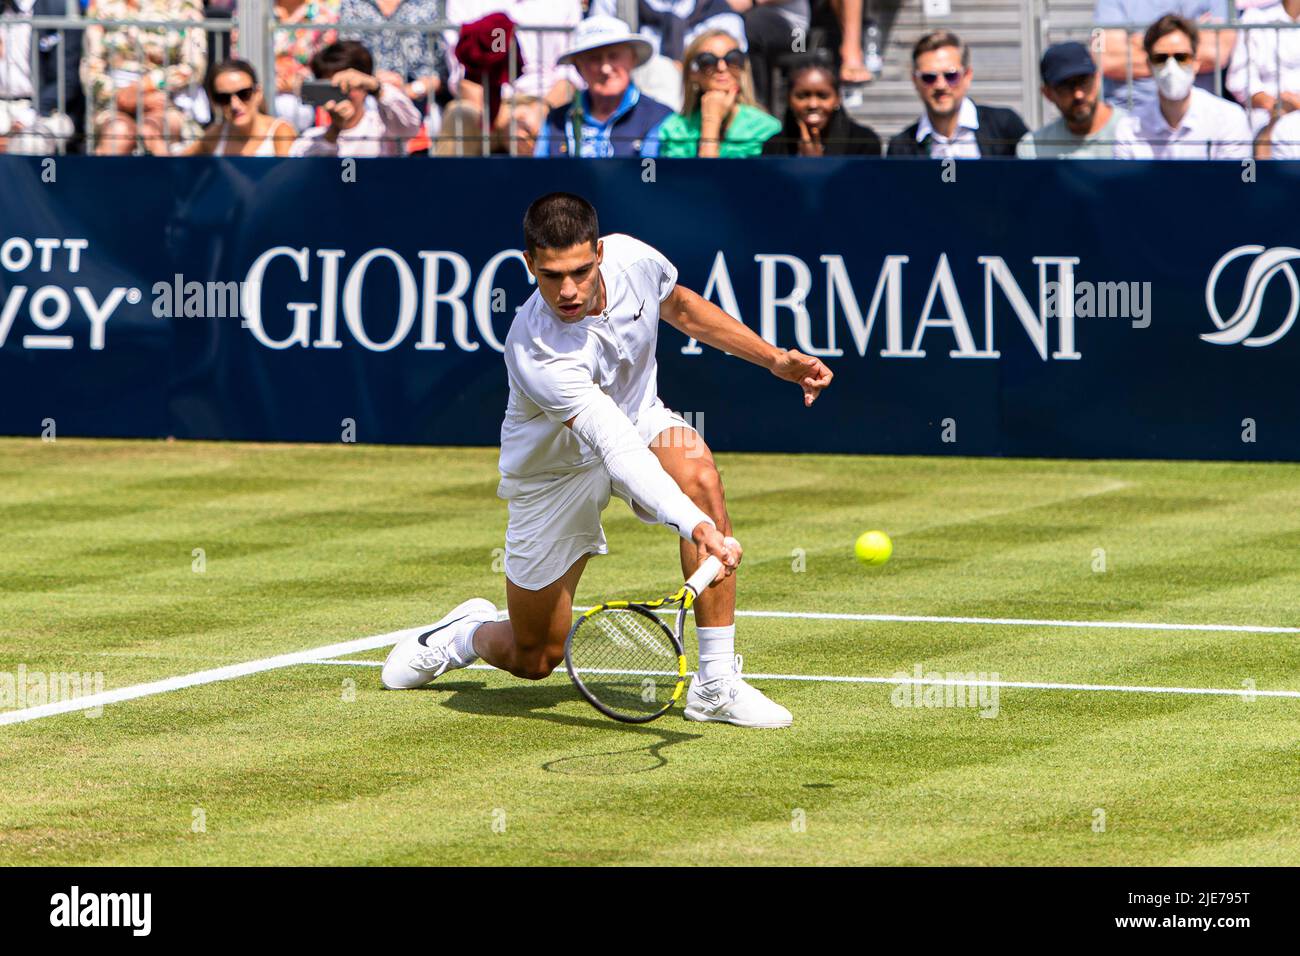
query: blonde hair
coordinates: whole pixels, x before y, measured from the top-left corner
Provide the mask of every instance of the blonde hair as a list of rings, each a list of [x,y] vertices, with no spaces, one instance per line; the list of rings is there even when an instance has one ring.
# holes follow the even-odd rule
[[[711,29],[702,33],[693,40],[685,50],[682,57],[683,69],[683,97],[681,115],[690,116],[698,110],[701,90],[694,78],[693,62],[700,49],[707,41],[720,36],[731,40],[739,50],[739,45],[728,31],[718,29]],[[756,107],[751,69],[748,60],[740,71],[737,103]]]

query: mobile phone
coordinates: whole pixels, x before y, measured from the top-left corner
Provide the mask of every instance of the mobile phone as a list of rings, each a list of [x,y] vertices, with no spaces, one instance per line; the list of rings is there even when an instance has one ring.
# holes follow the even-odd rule
[[[331,101],[340,101],[346,98],[344,91],[329,80],[307,80],[302,83],[300,90],[300,97],[305,104],[313,106],[322,106]]]

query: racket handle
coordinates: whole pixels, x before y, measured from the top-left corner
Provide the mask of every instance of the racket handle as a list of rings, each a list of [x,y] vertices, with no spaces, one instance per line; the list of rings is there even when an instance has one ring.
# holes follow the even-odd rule
[[[686,588],[690,589],[696,597],[705,589],[713,583],[723,566],[722,561],[715,556],[708,556],[686,583]],[[730,546],[739,547],[739,543],[734,538],[728,537],[725,542]]]
[[[715,556],[709,556],[690,577],[684,586],[693,593],[696,597],[714,581],[723,566],[721,560]]]

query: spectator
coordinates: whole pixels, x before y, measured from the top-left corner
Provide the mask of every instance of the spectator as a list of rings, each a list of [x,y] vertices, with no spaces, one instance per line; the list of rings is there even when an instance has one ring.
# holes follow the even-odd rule
[[[1243,159],[1251,157],[1253,136],[1245,111],[1238,105],[1195,86],[1198,57],[1199,30],[1193,22],[1175,14],[1167,14],[1151,25],[1144,35],[1144,48],[1157,88],[1157,100],[1139,109],[1119,130],[1115,158],[1195,159]]]
[[[369,32],[359,35],[347,35],[345,30],[339,35],[362,42],[372,51],[375,78],[395,87],[413,102],[426,103],[444,90],[447,73],[447,53],[442,37],[435,32],[429,32],[429,25],[438,21],[438,0],[341,0],[340,21],[383,24],[390,28],[382,32]]]
[[[763,156],[791,156],[864,155],[880,157],[882,148],[881,138],[871,129],[850,120],[842,109],[839,80],[833,66],[815,59],[802,62],[790,69],[788,103],[781,132],[765,142],[762,151]]]
[[[311,25],[316,29],[274,30],[274,57],[276,77],[275,111],[277,115],[286,118],[300,131],[311,126],[315,111],[301,102],[299,94],[302,81],[311,78],[310,60],[320,49],[338,40],[336,31],[319,28],[340,22],[340,0],[275,0],[274,11],[276,20],[281,23]]]
[[[96,129],[108,126],[106,113],[117,113],[131,122],[131,138],[139,137],[147,151],[158,156],[182,151],[201,135],[200,121],[208,118],[206,104],[195,99],[207,66],[205,32],[199,27],[175,29],[89,26],[85,28],[81,72],[82,84],[94,113]],[[203,11],[199,0],[91,0],[87,16],[108,20],[179,21],[202,21]],[[123,130],[124,124],[112,124],[114,129]]]
[[[421,130],[421,116],[413,103],[397,84],[380,80],[374,73],[374,62],[367,48],[357,41],[339,41],[323,49],[313,58],[312,69],[316,78],[332,81],[343,94],[342,98],[327,102],[324,108],[331,122],[326,126],[316,126],[302,134],[293,144],[289,155],[357,157],[396,156],[405,154],[404,140],[416,136]]]
[[[42,155],[57,152],[60,144],[66,142],[74,132],[74,117],[80,118],[84,108],[77,79],[81,44],[81,31],[67,31],[65,39],[55,30],[38,30],[37,76],[32,77],[32,26],[17,19],[32,16],[64,16],[65,10],[62,0],[0,0],[0,151]],[[58,80],[61,66],[65,77],[65,103],[58,102]]]
[[[483,152],[484,79],[491,83],[486,99],[499,102],[488,141],[493,152],[511,152],[511,120],[515,125],[515,150],[525,141],[534,142],[552,108],[571,103],[578,77],[572,66],[557,62],[569,43],[569,28],[582,22],[582,0],[448,0],[447,18],[460,25],[460,30],[443,34],[449,47],[449,89],[456,98],[444,110],[436,152],[440,155],[477,155]],[[510,56],[498,57],[472,38],[472,30],[495,30],[494,21],[502,16],[509,20],[518,51],[513,66],[516,76],[510,77]],[[502,59],[497,77],[484,75],[483,60]],[[460,56],[467,52],[479,65],[462,63]],[[532,131],[521,136],[520,126]]]
[[[97,156],[128,156],[134,153],[136,145],[136,131],[134,122],[120,112],[105,111],[94,130],[93,143],[93,154]]]
[[[548,108],[566,105],[573,96],[577,77],[572,68],[561,63],[560,58],[569,45],[569,29],[579,24],[583,17],[582,0],[447,0],[446,18],[457,24],[467,24],[493,13],[505,13],[520,29],[516,34],[522,68],[503,88],[502,94],[507,100],[523,94],[547,101]],[[457,36],[450,32],[444,34],[448,51],[448,87],[458,101],[477,110],[482,108],[483,94],[479,79],[466,76],[465,70],[454,54]]]
[[[1241,31],[1241,40],[1234,47],[1225,86],[1250,111],[1252,127],[1259,131],[1274,118],[1300,108],[1300,29],[1300,0],[1281,0],[1268,5],[1247,10],[1241,18],[1243,24],[1282,24],[1289,28],[1280,30],[1260,29]]]
[[[272,29],[276,78],[275,113],[290,122],[299,132],[314,124],[315,110],[302,102],[298,94],[302,81],[311,78],[310,60],[318,50],[338,40],[337,31],[323,28],[339,22],[341,0],[274,0],[273,10],[277,23],[311,25],[313,29]],[[206,0],[206,10],[209,16],[219,10],[229,17],[234,12],[235,0]],[[236,27],[230,33],[228,49],[232,50],[237,46],[239,32]]]
[[[1011,109],[976,105],[967,95],[973,77],[970,50],[957,35],[946,31],[935,31],[922,37],[912,50],[913,83],[925,109],[919,120],[890,140],[888,156],[929,156],[933,158],[982,158],[1014,155],[1017,143],[1028,131],[1021,117]]]
[[[1106,29],[1100,38],[1099,46],[1105,98],[1109,104],[1124,106],[1131,114],[1156,100],[1156,89],[1143,48],[1142,33],[1128,33],[1122,29]],[[1097,0],[1093,21],[1100,24],[1119,23],[1148,24],[1165,14],[1174,13],[1194,21],[1223,23],[1230,19],[1232,0]],[[1198,85],[1208,91],[1214,91],[1216,61],[1220,69],[1228,67],[1235,37],[1231,31],[1214,32],[1212,42],[1208,41],[1201,49],[1196,67]],[[1127,80],[1130,65],[1134,80],[1130,91]]]
[[[546,101],[523,93],[514,95],[499,113],[498,129],[502,152],[516,156],[533,156],[549,110]]]
[[[678,111],[682,108],[682,64],[685,48],[706,31],[723,30],[734,38],[742,51],[748,48],[743,17],[734,11],[726,0],[637,0],[640,33],[652,43],[655,52],[651,59],[634,73],[633,80],[642,92]],[[618,16],[618,0],[590,0],[588,16]]]
[[[287,156],[295,138],[295,130],[289,122],[268,116],[264,110],[264,97],[253,67],[243,60],[228,60],[217,67],[209,76],[207,83],[208,98],[220,117],[205,132],[204,136],[194,145],[190,155]]]
[[[774,76],[783,58],[787,58],[799,48],[798,40],[806,38],[809,28],[809,0],[727,0],[730,7],[743,16],[756,100],[765,109],[773,110],[776,106]]]
[[[1036,131],[1026,134],[1017,145],[1017,157],[1024,159],[1053,158],[1114,158],[1114,146],[1120,124],[1127,118],[1127,112],[1101,100],[1101,74],[1087,47],[1076,41],[1049,46],[1040,63],[1043,95],[1057,107],[1060,116]]]
[[[871,65],[865,61],[864,26],[868,21],[866,14],[866,0],[811,0],[811,11],[810,22],[813,27],[827,28],[831,36],[832,46],[837,55],[841,84],[852,85],[867,83],[874,79]]]
[[[1289,160],[1300,159],[1300,111],[1291,111],[1275,120],[1260,133],[1256,140],[1255,159],[1270,159]]]
[[[659,155],[664,157],[739,158],[760,155],[763,143],[780,130],[781,123],[754,104],[751,79],[745,54],[733,36],[724,30],[711,30],[699,35],[685,50],[682,112],[668,117],[660,128]]]
[[[641,94],[632,79],[632,71],[652,55],[652,46],[644,37],[633,33],[623,21],[610,17],[596,16],[583,21],[574,32],[571,46],[560,58],[560,63],[573,63],[586,87],[568,104],[551,110],[535,148],[536,156],[571,156],[597,158],[658,155],[658,128],[673,113],[667,106]]]

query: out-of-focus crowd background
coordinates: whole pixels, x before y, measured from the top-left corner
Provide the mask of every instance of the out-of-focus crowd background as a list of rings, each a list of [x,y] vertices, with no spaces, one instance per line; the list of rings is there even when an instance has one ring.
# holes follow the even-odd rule
[[[0,0],[0,152],[24,154],[457,157],[491,154],[577,158],[879,155],[945,158],[1300,158],[1300,0],[207,0]]]

